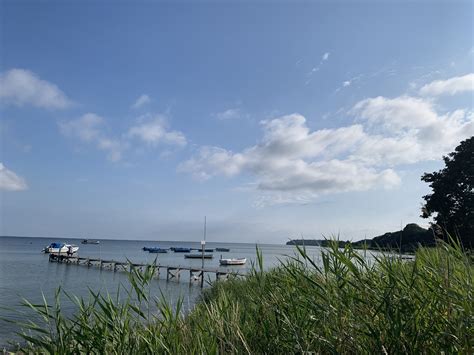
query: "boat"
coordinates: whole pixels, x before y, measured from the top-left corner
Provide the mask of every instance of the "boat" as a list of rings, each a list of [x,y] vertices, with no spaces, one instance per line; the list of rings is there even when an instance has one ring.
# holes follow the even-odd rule
[[[81,241],[81,244],[100,244],[100,241],[99,240],[85,239]]]
[[[151,253],[167,253],[168,251],[167,249],[159,248],[148,248],[148,252]]]
[[[191,252],[191,248],[177,247],[173,247],[169,249],[173,251],[176,253],[189,253]]]
[[[230,249],[228,248],[218,247],[214,249],[218,252],[230,252]]]
[[[214,252],[214,249],[204,249],[204,252],[210,252],[210,253]],[[199,249],[197,250],[202,251],[202,249]]]
[[[201,240],[201,248],[197,249],[189,249],[190,254],[185,254],[184,257],[188,259],[201,259],[202,261],[202,267],[204,267],[204,259],[211,259],[213,258],[213,254],[205,254],[206,252],[210,253],[214,251],[214,249],[206,249],[205,247],[206,233],[206,216],[204,219],[204,238],[202,242]],[[175,249],[186,249],[184,248],[174,248],[175,253],[177,250]],[[195,250],[196,252],[195,253],[191,252],[191,250]]]
[[[213,258],[213,254],[192,253],[190,254],[185,254],[184,257],[190,259],[211,259]]]
[[[65,253],[72,254],[77,252],[79,248],[77,245],[66,244],[64,243],[54,242],[44,248],[43,251],[46,253]]]
[[[219,261],[220,265],[243,265],[246,263],[247,259],[245,258],[221,258]]]
[[[157,247],[143,247],[142,250],[145,251],[149,251],[155,249],[160,249]]]

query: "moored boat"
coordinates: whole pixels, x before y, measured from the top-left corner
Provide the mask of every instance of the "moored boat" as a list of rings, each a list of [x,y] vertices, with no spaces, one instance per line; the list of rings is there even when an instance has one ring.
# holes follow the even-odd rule
[[[228,248],[218,247],[214,249],[218,252],[230,252],[230,249]]]
[[[190,254],[185,254],[184,256],[185,258],[194,259],[211,259],[213,258],[213,254],[206,254],[192,253]]]
[[[176,253],[189,253],[191,252],[191,248],[177,247],[173,247],[169,249],[173,251]]]
[[[44,248],[43,251],[46,253],[66,253],[71,254],[76,253],[79,249],[80,248],[76,245],[66,244],[64,243],[54,242]]]
[[[210,252],[210,253],[214,252],[214,249],[204,249],[204,252]],[[202,251],[202,249],[197,249],[198,251]]]
[[[85,239],[81,241],[81,244],[100,244],[100,241],[99,240]]]
[[[243,265],[246,263],[247,259],[245,258],[221,258],[219,261],[220,265]]]
[[[148,252],[151,253],[167,253],[168,251],[167,249],[159,248],[148,248]]]

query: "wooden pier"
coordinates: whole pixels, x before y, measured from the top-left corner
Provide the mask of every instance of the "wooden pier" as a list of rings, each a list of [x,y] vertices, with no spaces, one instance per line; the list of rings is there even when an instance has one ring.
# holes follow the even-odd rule
[[[166,281],[169,281],[173,279],[180,280],[180,276],[182,272],[189,272],[189,283],[191,284],[195,281],[200,281],[201,287],[204,287],[204,282],[205,274],[215,275],[215,280],[224,279],[230,275],[237,276],[244,276],[243,274],[230,270],[226,270],[210,268],[205,268],[186,266],[172,266],[157,264],[137,263],[133,263],[129,261],[124,262],[112,260],[106,260],[94,258],[74,256],[63,254],[49,253],[49,261],[52,262],[82,265],[89,267],[93,266],[114,271],[130,271],[137,268],[142,270],[145,268],[150,266],[155,267],[155,275],[158,279],[160,275],[160,270],[166,270]]]

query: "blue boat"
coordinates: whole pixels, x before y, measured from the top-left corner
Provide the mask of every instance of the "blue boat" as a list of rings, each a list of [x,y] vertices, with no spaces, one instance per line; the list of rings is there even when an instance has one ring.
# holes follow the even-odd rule
[[[150,248],[148,249],[149,253],[167,253],[168,251],[167,249],[157,248]]]
[[[190,254],[185,254],[184,257],[190,259],[211,259],[213,258],[213,254],[204,254],[196,253],[192,253]]]
[[[157,247],[143,247],[142,249],[143,251],[147,251],[153,253],[167,253],[168,250],[166,249],[161,248]]]
[[[191,248],[177,247],[173,247],[169,249],[173,250],[176,253],[189,253],[191,252]]]

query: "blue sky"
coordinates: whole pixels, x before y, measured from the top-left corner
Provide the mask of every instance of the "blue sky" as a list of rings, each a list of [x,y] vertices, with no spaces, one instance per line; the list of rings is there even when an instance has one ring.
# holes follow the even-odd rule
[[[223,241],[280,243],[302,235],[308,238],[340,234],[343,239],[360,239],[396,229],[409,222],[428,223],[419,218],[421,199],[430,189],[419,180],[423,172],[441,169],[441,157],[474,133],[473,96],[473,6],[471,2],[322,1],[318,2],[197,2],[105,1],[1,1],[0,154],[1,235],[14,235],[177,240],[200,240],[203,216],[208,215],[208,240]]]

